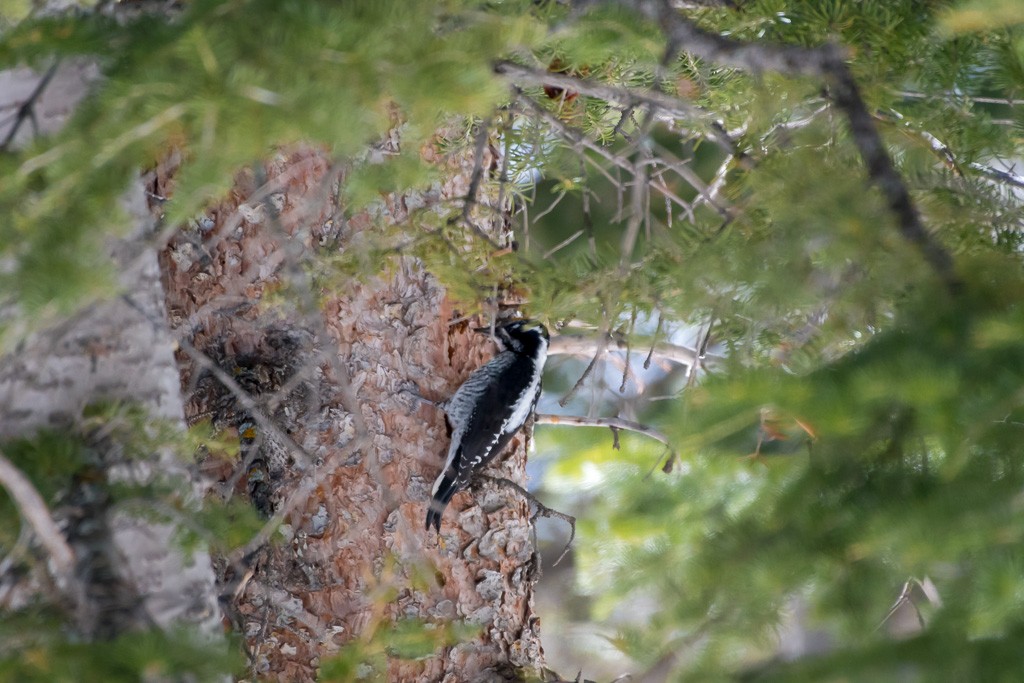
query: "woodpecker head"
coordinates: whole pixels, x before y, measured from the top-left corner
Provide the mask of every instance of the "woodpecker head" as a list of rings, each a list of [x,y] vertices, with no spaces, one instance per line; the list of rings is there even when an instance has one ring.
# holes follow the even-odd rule
[[[496,325],[494,332],[495,336],[502,348],[520,354],[533,354],[542,344],[546,347],[549,340],[549,334],[545,327],[537,321],[527,319],[513,321]],[[489,328],[480,328],[480,331],[489,331]]]

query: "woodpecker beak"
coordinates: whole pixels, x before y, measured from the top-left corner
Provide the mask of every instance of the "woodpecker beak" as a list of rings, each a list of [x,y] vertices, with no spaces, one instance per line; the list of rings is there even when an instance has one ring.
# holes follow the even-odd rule
[[[485,326],[487,327],[483,327],[471,328],[473,332],[480,333],[490,333],[492,329],[490,326]]]

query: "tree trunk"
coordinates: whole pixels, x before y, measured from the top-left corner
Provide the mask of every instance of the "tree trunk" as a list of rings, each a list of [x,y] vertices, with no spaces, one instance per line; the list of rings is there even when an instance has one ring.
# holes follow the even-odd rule
[[[239,431],[243,460],[233,467],[207,465],[229,495],[247,491],[259,508],[285,522],[270,544],[250,543],[251,555],[226,558],[221,576],[234,589],[233,615],[246,640],[254,674],[277,680],[307,680],[361,661],[355,672],[384,674],[391,680],[456,681],[510,680],[538,673],[544,661],[532,602],[536,567],[527,502],[509,489],[491,487],[458,494],[444,515],[440,536],[423,528],[431,486],[442,467],[448,444],[442,412],[414,395],[443,400],[494,351],[486,337],[469,331],[441,283],[417,259],[398,253],[375,265],[373,276],[349,279],[330,293],[311,283],[309,272],[325,260],[361,252],[389,226],[401,225],[408,238],[423,234],[416,210],[468,195],[475,165],[473,150],[444,159],[425,151],[448,174],[444,183],[427,191],[387,195],[372,207],[345,217],[338,193],[345,174],[318,151],[303,149],[281,154],[258,173],[241,175],[230,197],[176,239],[162,255],[171,321],[185,341],[181,367],[190,421],[210,417],[217,427]],[[523,482],[529,432],[525,430],[513,443],[494,474]],[[426,651],[411,655],[396,641],[408,619],[417,633],[435,633],[437,639]],[[501,211],[472,211],[473,221],[497,243],[508,243]],[[373,152],[382,156],[399,152],[395,136]],[[473,628],[459,639],[448,626],[461,621]],[[206,358],[237,381],[233,390],[224,388],[223,375]],[[482,168],[489,168],[495,152],[486,150]],[[289,295],[278,300],[270,296],[283,288]],[[258,411],[243,399],[255,397]],[[170,192],[170,180],[156,192]]]
[[[64,322],[30,336],[17,351],[0,359],[0,441],[31,436],[40,429],[80,431],[83,408],[105,401],[125,401],[145,409],[152,418],[183,428],[183,407],[171,336],[164,321],[164,302],[156,251],[148,243],[154,223],[139,184],[133,186],[123,202],[132,221],[131,236],[111,244],[122,290],[130,296],[95,303]],[[64,599],[71,605],[79,638],[113,637],[128,630],[191,624],[210,636],[220,632],[220,618],[209,554],[200,551],[188,556],[172,540],[177,529],[173,523],[161,523],[113,509],[94,498],[86,505],[79,494],[89,484],[71,484],[66,505],[58,512],[73,550],[78,589]],[[187,490],[189,474],[174,452],[160,451],[132,467],[115,461],[114,453],[124,445],[101,439],[90,443],[99,458],[95,464],[104,479],[119,481],[160,479]],[[2,577],[3,609],[24,605],[35,588],[15,574]]]

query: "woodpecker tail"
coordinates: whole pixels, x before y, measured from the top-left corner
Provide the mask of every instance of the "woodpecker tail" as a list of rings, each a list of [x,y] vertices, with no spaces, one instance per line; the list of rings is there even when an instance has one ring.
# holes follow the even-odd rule
[[[434,487],[434,492],[426,517],[425,529],[429,530],[431,526],[435,526],[436,532],[440,532],[441,519],[444,511],[453,496],[459,489],[457,475],[449,470],[440,477]]]

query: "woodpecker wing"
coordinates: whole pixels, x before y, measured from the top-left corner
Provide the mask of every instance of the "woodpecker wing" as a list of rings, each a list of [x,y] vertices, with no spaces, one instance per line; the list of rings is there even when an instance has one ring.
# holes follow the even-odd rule
[[[463,421],[453,417],[452,443],[445,469],[435,484],[433,496],[427,516],[426,527],[435,526],[439,531],[442,512],[454,494],[468,486],[473,475],[502,451],[531,414],[541,391],[539,377],[528,360],[511,352],[503,352],[473,373],[459,389],[448,404],[450,412],[465,408],[467,416]]]
[[[478,470],[499,454],[528,418],[540,389],[539,385],[531,387],[531,377],[517,374],[514,365],[503,373],[502,381],[490,383],[486,389],[486,396],[481,405],[491,409],[473,411],[462,441],[463,458],[459,465],[460,470]],[[532,389],[534,395],[527,396]]]

